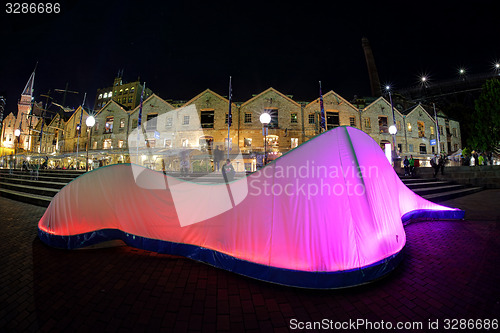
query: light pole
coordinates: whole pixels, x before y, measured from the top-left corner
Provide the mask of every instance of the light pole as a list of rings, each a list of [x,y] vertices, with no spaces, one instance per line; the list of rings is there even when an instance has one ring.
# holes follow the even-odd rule
[[[395,118],[395,110],[394,112],[392,97],[389,84],[388,86],[387,84],[386,89],[387,90],[389,95],[392,113],[393,119],[393,126],[392,124],[389,128],[389,132],[393,137],[393,161],[396,159],[397,155],[396,138],[397,128]]]
[[[15,137],[17,138],[15,142],[15,153],[14,160],[15,158],[14,169],[18,168],[17,167],[17,148],[19,144],[20,136],[20,129],[16,129],[14,132]]]
[[[265,112],[261,114],[259,119],[263,126],[264,144],[265,151],[264,160],[264,167],[267,163],[267,134],[268,124],[270,123],[271,119],[271,117],[269,113]]]
[[[89,134],[88,137],[88,141],[86,147],[87,152],[86,157],[86,172],[88,172],[89,164],[89,158],[88,156],[89,146],[91,143],[91,135],[92,129],[95,124],[95,118],[91,115],[89,116],[88,116],[86,120],[86,124],[88,129]]]

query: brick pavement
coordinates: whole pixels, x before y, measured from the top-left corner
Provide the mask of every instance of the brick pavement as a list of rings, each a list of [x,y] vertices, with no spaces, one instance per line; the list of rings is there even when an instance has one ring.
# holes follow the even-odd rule
[[[445,318],[500,319],[500,277],[498,265],[500,261],[500,220],[497,206],[500,190],[489,190],[446,202],[451,206],[464,207],[470,205],[468,214],[478,220],[422,222],[406,225],[407,237],[406,255],[401,265],[388,276],[368,285],[339,290],[321,291],[290,288],[257,281],[183,258],[158,254],[126,247],[70,251],[58,250],[47,247],[36,237],[36,225],[45,209],[0,197],[1,222],[0,227],[0,332],[185,332],[210,331],[290,332],[290,319],[302,321],[320,321],[325,318],[336,321],[363,319],[378,322],[421,321],[425,328],[414,332],[425,332],[429,320],[440,320],[442,326]]]

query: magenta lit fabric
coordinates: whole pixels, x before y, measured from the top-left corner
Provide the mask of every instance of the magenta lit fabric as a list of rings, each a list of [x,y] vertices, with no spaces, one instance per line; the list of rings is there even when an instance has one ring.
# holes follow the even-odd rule
[[[247,262],[282,269],[307,272],[334,272],[363,268],[401,252],[407,240],[401,217],[413,211],[451,211],[455,210],[428,201],[415,194],[402,183],[377,143],[365,133],[352,127],[340,127],[317,136],[258,171],[245,178],[226,184],[205,185],[187,182],[146,169],[141,170],[140,181],[129,164],[115,165],[98,169],[81,176],[69,184],[56,195],[39,223],[39,229],[42,234],[52,236],[64,236],[89,235],[96,230],[115,229],[142,239],[157,240],[178,244],[188,244]],[[204,211],[215,205],[222,207],[217,215],[203,219]],[[187,184],[182,203],[174,187],[177,183]],[[159,189],[150,189],[137,183],[160,184]],[[190,211],[196,216],[187,224],[183,222]]]

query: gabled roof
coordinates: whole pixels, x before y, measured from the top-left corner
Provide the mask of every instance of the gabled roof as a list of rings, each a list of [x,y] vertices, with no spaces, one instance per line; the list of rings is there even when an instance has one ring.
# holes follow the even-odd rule
[[[412,113],[418,109],[422,110],[433,122],[434,120],[434,119],[428,112],[421,104],[418,104],[410,111],[406,114],[407,117]]]
[[[156,98],[168,106],[172,109],[175,109],[171,104],[167,102],[157,95],[153,93],[153,94],[149,96],[146,100],[143,101],[143,108],[152,98]],[[138,105],[135,109],[128,111],[131,115],[133,114],[140,109],[140,105]]]
[[[228,103],[229,103],[229,100],[226,98],[220,95],[209,89],[207,89],[205,90],[194,97],[182,105],[185,106],[186,106],[193,103],[196,100],[200,98],[203,94],[207,93],[211,94],[220,99]],[[232,105],[235,105],[233,100]]]
[[[243,107],[250,103],[259,98],[263,95],[271,91],[279,95],[285,99],[299,107],[300,107],[300,104],[293,100],[289,97],[280,92],[275,89],[271,87],[266,90],[255,96],[241,105],[241,107]]]
[[[105,109],[111,104],[113,104],[119,107],[125,112],[127,112],[124,105],[121,104],[112,99],[111,99],[97,112],[95,116],[97,116]]]
[[[385,99],[385,98],[381,96],[371,103],[364,108],[363,111],[371,107],[380,101],[383,101],[390,109],[391,107],[394,109],[395,113],[397,113],[402,116],[404,115],[394,106],[391,106],[390,102]]]
[[[333,94],[333,96],[337,99],[338,105],[341,105],[343,103],[344,103],[353,108],[357,110],[357,107],[356,107],[349,102],[338,94],[332,90],[331,90],[324,94],[323,95],[323,100],[325,100],[325,97],[328,97]],[[321,99],[319,97],[317,98],[306,105],[305,108],[307,108],[311,106],[311,105],[315,103],[319,103],[319,99]],[[341,101],[338,100],[340,99]]]
[[[80,110],[82,110],[87,114],[88,114],[86,110],[80,106],[72,113],[71,117],[65,122],[69,122],[77,113],[78,115],[78,111]],[[82,120],[83,124],[85,120]],[[79,122],[79,119],[78,120]]]

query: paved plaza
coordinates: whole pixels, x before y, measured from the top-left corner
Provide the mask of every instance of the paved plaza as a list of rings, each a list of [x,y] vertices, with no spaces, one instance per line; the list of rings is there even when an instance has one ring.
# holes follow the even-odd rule
[[[37,237],[37,224],[46,209],[0,197],[0,332],[219,332],[284,332],[297,331],[319,322],[326,328],[346,328],[352,331],[364,332],[379,327],[385,330],[427,332],[438,325],[440,331],[455,324],[458,329],[468,318],[473,325],[500,318],[500,190],[487,190],[467,196],[442,203],[466,210],[466,221],[415,222],[406,226],[407,242],[405,257],[400,266],[389,275],[371,284],[339,290],[306,290],[275,285],[255,280],[183,258],[134,249],[126,246],[88,250],[65,251],[46,247]],[[407,325],[405,329],[397,330],[397,325]]]

